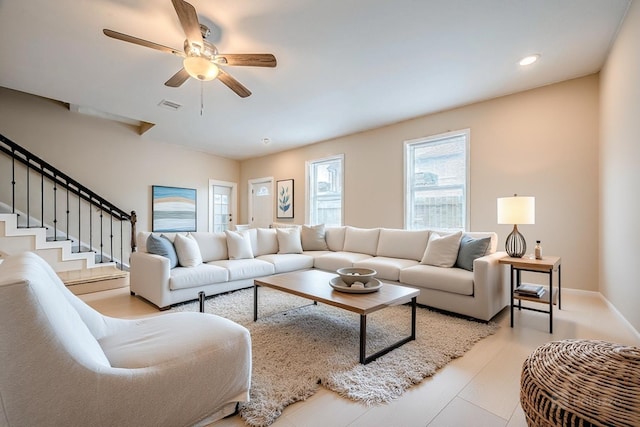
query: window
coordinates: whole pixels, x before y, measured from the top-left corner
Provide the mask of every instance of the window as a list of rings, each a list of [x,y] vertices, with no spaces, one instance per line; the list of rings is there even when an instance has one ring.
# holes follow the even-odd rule
[[[468,211],[469,129],[405,142],[405,228],[414,229],[466,230],[468,222]]]
[[[309,224],[324,224],[328,226],[342,226],[343,214],[343,155],[339,155],[331,157],[312,161],[307,161],[306,165],[307,177],[307,192],[308,196],[306,210],[306,222]]]

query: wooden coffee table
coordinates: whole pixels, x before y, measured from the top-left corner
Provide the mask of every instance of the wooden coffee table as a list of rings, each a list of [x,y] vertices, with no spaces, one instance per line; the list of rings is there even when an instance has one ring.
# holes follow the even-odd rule
[[[415,340],[416,330],[416,299],[419,294],[420,290],[404,286],[386,283],[376,292],[360,294],[354,294],[337,291],[332,288],[328,282],[338,274],[318,270],[307,270],[295,272],[280,274],[254,280],[254,321],[258,320],[258,287],[263,286],[267,287],[353,312],[360,315],[360,337],[359,360],[360,364],[366,364],[410,341]],[[367,315],[387,307],[401,303],[410,299],[412,311],[411,318],[411,335],[369,356],[366,356],[366,319]]]

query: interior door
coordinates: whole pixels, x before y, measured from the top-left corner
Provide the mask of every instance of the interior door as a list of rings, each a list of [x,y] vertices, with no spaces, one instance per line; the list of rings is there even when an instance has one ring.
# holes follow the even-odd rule
[[[249,181],[251,191],[249,195],[249,223],[252,228],[267,228],[273,223],[273,206],[274,202],[273,189],[273,178],[264,178]]]
[[[210,180],[210,201],[209,230],[213,232],[222,232],[226,230],[232,230],[235,223],[236,198],[237,184],[222,181]]]

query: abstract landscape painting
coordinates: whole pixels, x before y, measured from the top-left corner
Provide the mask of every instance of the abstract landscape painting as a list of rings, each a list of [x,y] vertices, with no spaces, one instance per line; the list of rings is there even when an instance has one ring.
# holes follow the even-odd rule
[[[163,232],[196,231],[196,189],[160,186],[152,186],[153,216],[152,223],[152,231],[157,232]]]

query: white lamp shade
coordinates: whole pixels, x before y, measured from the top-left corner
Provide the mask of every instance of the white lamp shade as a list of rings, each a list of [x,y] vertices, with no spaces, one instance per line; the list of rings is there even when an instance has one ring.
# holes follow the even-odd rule
[[[219,70],[217,66],[205,57],[193,56],[187,56],[183,62],[183,66],[190,75],[195,78],[202,81],[209,81],[214,79],[218,76]]]
[[[515,196],[511,197],[497,198],[497,210],[498,224],[535,224],[535,197],[519,196]]]

